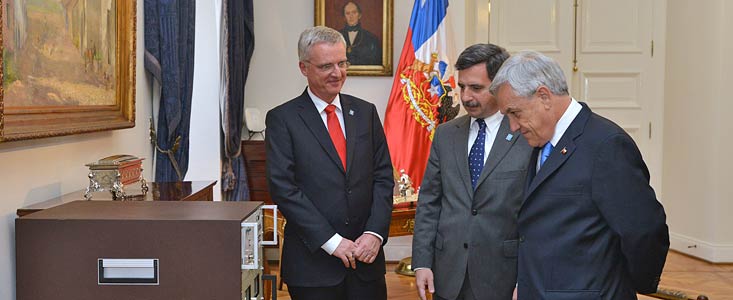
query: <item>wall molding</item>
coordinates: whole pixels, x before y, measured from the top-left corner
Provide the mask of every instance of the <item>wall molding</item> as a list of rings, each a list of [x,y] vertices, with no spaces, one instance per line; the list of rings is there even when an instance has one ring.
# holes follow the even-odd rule
[[[733,244],[717,244],[704,241],[677,233],[670,232],[670,248],[679,252],[687,254],[714,263],[733,263]]]

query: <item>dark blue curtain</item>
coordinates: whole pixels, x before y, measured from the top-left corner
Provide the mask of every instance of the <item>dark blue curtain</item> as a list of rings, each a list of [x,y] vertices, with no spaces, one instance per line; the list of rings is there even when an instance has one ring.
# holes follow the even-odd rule
[[[241,139],[243,124],[244,99],[245,85],[247,80],[250,62],[254,48],[253,0],[224,0],[225,7],[223,27],[225,33],[222,35],[225,42],[222,51],[222,57],[225,89],[226,93],[222,102],[221,129],[221,144],[222,175],[221,182],[223,201],[249,201],[249,191],[243,155],[241,151]]]
[[[180,137],[180,144],[176,152],[169,154],[156,151],[155,181],[182,181],[188,169],[189,151],[189,136],[194,63],[195,4],[195,0],[144,0],[145,41],[145,67],[161,85],[161,95],[157,126],[157,144],[163,150],[171,150],[176,140]]]

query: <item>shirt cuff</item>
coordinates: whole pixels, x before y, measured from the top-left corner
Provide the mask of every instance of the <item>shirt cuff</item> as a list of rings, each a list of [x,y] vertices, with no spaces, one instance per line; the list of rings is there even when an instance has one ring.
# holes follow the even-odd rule
[[[370,231],[365,231],[364,233],[370,234],[375,236],[379,238],[380,240],[380,244],[383,243],[384,240],[381,235],[378,234],[374,232]]]
[[[430,270],[430,268],[424,267],[421,267],[413,269],[414,273],[415,272],[422,269],[426,269]]]
[[[337,233],[336,233],[327,241],[320,247],[330,255],[332,255],[334,251],[335,251],[342,240],[344,238]]]

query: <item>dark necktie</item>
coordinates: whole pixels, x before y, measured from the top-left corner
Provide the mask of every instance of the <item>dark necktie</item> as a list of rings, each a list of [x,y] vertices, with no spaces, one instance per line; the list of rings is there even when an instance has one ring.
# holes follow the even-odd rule
[[[480,175],[484,165],[484,156],[486,136],[486,125],[483,119],[476,119],[475,123],[476,122],[479,126],[478,134],[471,148],[469,155],[469,169],[471,177],[471,181],[473,189],[475,190]]]
[[[551,142],[547,142],[543,147],[541,153],[540,163],[540,167],[544,164],[546,160],[550,155],[553,148],[554,148]]]
[[[339,121],[337,116],[335,112],[336,106],[330,103],[325,109],[327,117],[328,132],[341,160],[344,170],[346,169],[346,143],[344,135]]]

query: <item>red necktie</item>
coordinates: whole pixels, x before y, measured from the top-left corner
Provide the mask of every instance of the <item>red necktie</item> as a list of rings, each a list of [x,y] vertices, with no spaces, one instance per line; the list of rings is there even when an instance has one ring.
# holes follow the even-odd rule
[[[342,163],[345,171],[346,167],[346,141],[337,116],[335,112],[336,106],[330,103],[325,109],[327,116],[327,122],[329,134],[334,145],[337,151]]]

